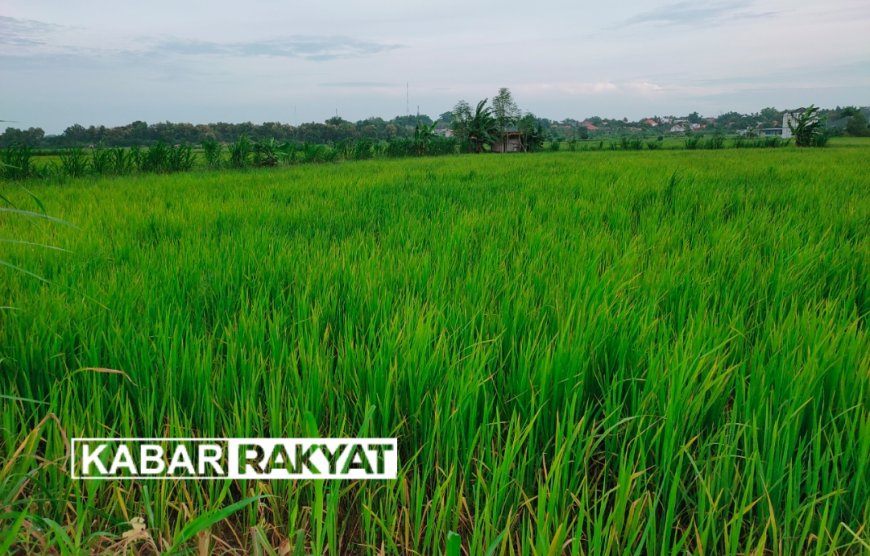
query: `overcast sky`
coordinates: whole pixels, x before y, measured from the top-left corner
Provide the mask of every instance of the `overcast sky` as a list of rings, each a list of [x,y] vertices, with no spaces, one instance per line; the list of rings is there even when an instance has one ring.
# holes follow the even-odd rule
[[[353,121],[375,115],[387,118],[406,113],[406,82],[409,90],[410,110],[437,116],[462,99],[472,102],[493,95],[501,85],[510,88],[521,108],[552,119],[683,114],[694,111],[713,116],[725,111],[756,111],[763,107],[870,105],[870,2],[863,0],[636,1],[468,1],[325,0],[317,2],[235,1],[4,0],[0,9],[0,119],[17,121],[16,127],[38,126],[53,134],[74,123],[120,125],[136,120],[205,122],[322,121],[336,114]]]

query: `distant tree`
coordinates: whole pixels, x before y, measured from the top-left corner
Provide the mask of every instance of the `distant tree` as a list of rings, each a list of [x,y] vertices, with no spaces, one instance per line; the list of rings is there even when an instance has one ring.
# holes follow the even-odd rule
[[[415,127],[414,140],[415,149],[418,155],[424,155],[428,154],[430,145],[434,136],[434,131],[437,124],[438,123],[434,122],[427,126],[425,123],[419,124]]]
[[[461,101],[454,107],[451,128],[456,138],[465,143],[475,152],[482,152],[485,146],[493,143],[498,132],[498,127],[490,108],[486,106],[488,99],[484,99],[478,103],[473,111],[467,102]]]
[[[517,121],[520,115],[520,111],[513,98],[512,94],[508,88],[502,87],[492,101],[492,116],[495,120],[500,139],[504,143],[505,151],[507,144],[507,137],[506,133]]]
[[[430,125],[433,123],[432,119],[427,115],[407,115],[405,116],[397,116],[392,121],[394,124],[407,127],[411,129],[421,124]]]
[[[8,127],[0,137],[0,147],[21,146],[37,147],[41,145],[45,136],[44,131],[40,128],[36,128],[32,127],[24,130]]]
[[[690,123],[699,123],[703,120],[702,119],[698,112],[696,111],[688,115],[688,118],[687,118]]]
[[[776,125],[781,115],[781,111],[775,108],[771,107],[766,107],[760,111],[759,116],[760,122],[764,127]]]
[[[519,119],[517,126],[522,138],[522,145],[524,150],[533,152],[539,150],[543,146],[544,140],[544,133],[541,125],[533,113],[528,113]]]
[[[454,107],[451,116],[451,129],[455,137],[461,141],[467,141],[469,132],[468,125],[472,117],[472,111],[470,105],[464,100],[460,100]]]
[[[87,129],[79,124],[75,124],[66,128],[63,133],[63,141],[67,146],[81,145],[86,143],[87,139]]]
[[[862,137],[870,135],[870,128],[868,128],[868,121],[866,116],[860,110],[856,110],[850,115],[845,128],[845,132],[849,135],[855,137]]]

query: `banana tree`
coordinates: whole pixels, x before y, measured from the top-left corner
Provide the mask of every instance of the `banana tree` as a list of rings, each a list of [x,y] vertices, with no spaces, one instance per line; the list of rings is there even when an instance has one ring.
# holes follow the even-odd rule
[[[416,153],[421,156],[427,154],[432,140],[435,134],[434,132],[437,122],[433,122],[431,125],[419,124],[415,127],[414,138],[414,142]]]
[[[483,152],[485,145],[492,145],[498,133],[498,127],[495,119],[492,114],[492,110],[486,104],[488,99],[484,99],[477,104],[476,108],[467,125],[468,133],[468,139],[477,153]]]
[[[823,123],[818,116],[819,108],[811,104],[796,118],[794,123],[790,122],[788,124],[795,139],[796,146],[801,147],[822,146],[823,142]]]

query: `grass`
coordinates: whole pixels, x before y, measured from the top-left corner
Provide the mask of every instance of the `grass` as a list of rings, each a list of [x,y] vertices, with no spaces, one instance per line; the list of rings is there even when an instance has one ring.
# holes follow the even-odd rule
[[[1,243],[2,258],[51,282],[1,269],[0,314],[0,524],[17,550],[67,552],[113,550],[319,554],[863,554],[870,549],[870,339],[867,332],[870,193],[864,148],[561,153],[356,162],[266,170],[74,180],[63,185],[27,184],[49,214],[79,227],[0,214],[0,236],[68,249],[67,253]],[[79,482],[68,479],[65,443],[70,436],[398,436],[400,479],[388,482]],[[2,194],[24,210],[32,199],[18,184],[7,184]]]

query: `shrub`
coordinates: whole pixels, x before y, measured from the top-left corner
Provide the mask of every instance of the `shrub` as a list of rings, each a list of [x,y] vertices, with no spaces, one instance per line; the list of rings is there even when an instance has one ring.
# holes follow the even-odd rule
[[[134,145],[130,150],[129,154],[130,162],[131,166],[136,170],[141,172],[145,172],[145,157],[143,152],[140,146]]]
[[[250,165],[250,161],[252,152],[252,144],[246,135],[243,135],[230,145],[229,150],[230,155],[229,160],[230,166],[234,168],[244,168]]]
[[[780,137],[776,136],[767,136],[763,137],[760,137],[755,140],[753,146],[760,148],[776,148],[788,145],[791,142],[788,140],[784,140]]]
[[[208,167],[211,168],[216,169],[220,167],[222,162],[222,158],[223,144],[212,138],[202,141],[202,147],[205,160]]]
[[[313,153],[313,161],[321,163],[334,162],[338,157],[338,151],[328,145],[315,145]]]
[[[91,168],[95,174],[103,175],[109,172],[111,165],[111,154],[108,150],[101,148],[91,148]]]
[[[261,167],[275,167],[278,163],[278,146],[275,139],[271,138],[253,143],[252,155],[253,153],[252,161],[254,166]]]
[[[171,172],[178,172],[189,171],[193,166],[195,158],[192,148],[188,145],[179,144],[172,147],[167,147],[165,170]]]
[[[708,139],[704,145],[704,147],[708,149],[715,150],[721,149],[724,147],[725,139],[723,135],[719,134],[715,134]]]
[[[128,174],[131,171],[133,164],[132,158],[127,151],[122,147],[117,147],[109,150],[111,172],[118,175]]]
[[[394,139],[388,143],[386,151],[387,156],[394,157],[405,157],[411,155],[413,152],[413,141],[406,139]]]
[[[360,139],[353,144],[351,152],[351,158],[354,160],[360,160],[369,159],[373,157],[372,149],[373,145],[371,140],[367,139]],[[415,142],[414,147],[419,154],[419,147]]]
[[[2,151],[2,164],[0,168],[3,177],[9,179],[23,179],[31,175],[33,171],[31,163],[32,153],[31,147],[22,144],[8,147]]]
[[[815,135],[813,139],[812,146],[817,147],[825,147],[827,144],[830,137],[828,133],[823,131]]]
[[[68,177],[79,177],[85,175],[88,170],[88,163],[87,158],[84,152],[81,148],[77,147],[65,150],[59,155],[61,172]]]
[[[167,171],[168,167],[169,150],[166,145],[161,142],[155,144],[150,146],[147,150],[143,152],[142,170],[146,172],[163,172]]]

